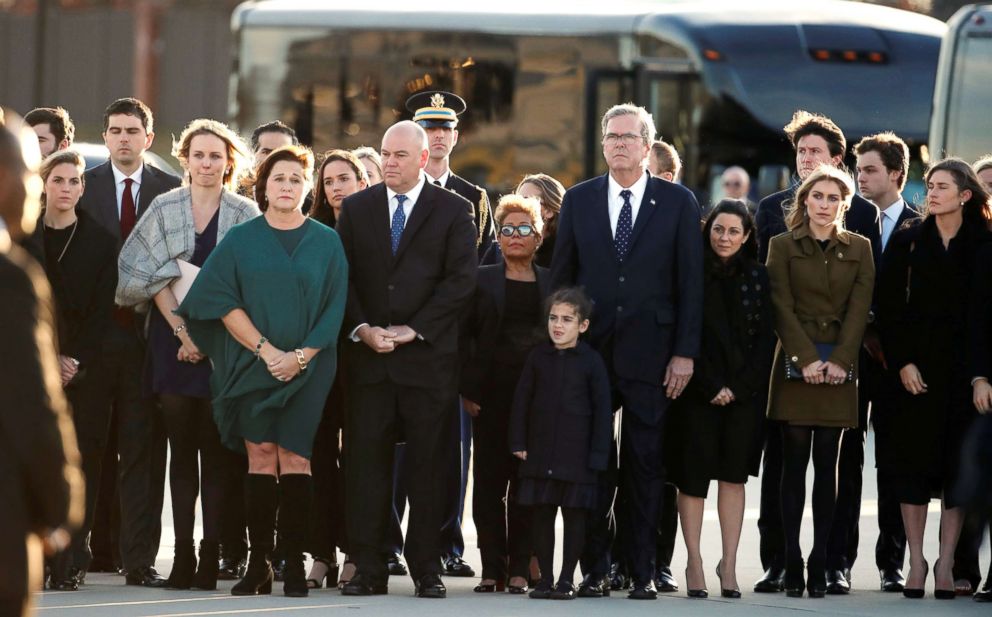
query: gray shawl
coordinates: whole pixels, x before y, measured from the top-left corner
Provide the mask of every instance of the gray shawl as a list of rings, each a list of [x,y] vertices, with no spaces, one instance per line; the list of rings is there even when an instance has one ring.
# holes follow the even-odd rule
[[[195,227],[193,218],[191,189],[186,185],[160,195],[153,200],[147,211],[138,221],[121,248],[118,263],[118,282],[115,300],[119,306],[134,306],[139,312],[147,312],[149,300],[181,274],[176,259],[191,260],[195,247]],[[242,197],[225,189],[222,193],[218,219],[217,245],[233,226],[259,216],[260,212],[254,201]]]

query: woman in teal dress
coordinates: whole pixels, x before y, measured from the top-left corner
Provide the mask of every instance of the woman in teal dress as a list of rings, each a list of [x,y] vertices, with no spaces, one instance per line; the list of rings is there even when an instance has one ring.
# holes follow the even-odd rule
[[[347,292],[347,265],[340,240],[334,231],[302,214],[302,205],[312,183],[314,161],[311,151],[298,146],[287,146],[272,153],[258,168],[255,196],[264,216],[232,228],[209,257],[177,313],[185,318],[193,338],[213,363],[211,382],[214,414],[222,440],[228,447],[247,450],[249,470],[245,480],[245,497],[251,556],[245,577],[231,589],[234,595],[270,594],[272,579],[271,558],[278,507],[280,536],[287,552],[283,591],[290,596],[307,596],[302,557],[313,490],[309,458],[325,401],[336,371],[336,348]]]

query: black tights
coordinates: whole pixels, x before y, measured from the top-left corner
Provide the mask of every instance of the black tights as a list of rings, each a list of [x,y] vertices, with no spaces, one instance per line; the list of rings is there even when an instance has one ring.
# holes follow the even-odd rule
[[[799,539],[806,494],[806,472],[812,445],[812,457],[814,468],[814,478],[812,496],[812,507],[814,531],[814,542],[808,560],[816,569],[825,567],[827,546],[831,528],[837,494],[837,477],[839,446],[843,429],[835,427],[818,427],[783,425],[783,464],[781,486],[781,503],[786,546],[786,563],[792,567],[803,562]]]
[[[203,540],[216,542],[220,540],[221,514],[232,482],[238,481],[233,474],[234,453],[223,448],[213,416],[209,399],[162,394],[160,401],[168,436],[171,456],[169,473],[176,544],[192,545],[193,541],[196,499],[202,488]]]
[[[541,582],[550,586],[553,582],[554,571],[553,566],[555,535],[555,525],[558,507],[554,505],[542,504],[533,506],[532,510],[533,520],[532,530],[534,547],[542,575]],[[563,561],[559,582],[572,583],[576,567],[584,547],[587,511],[583,509],[561,507],[564,525],[563,544]]]

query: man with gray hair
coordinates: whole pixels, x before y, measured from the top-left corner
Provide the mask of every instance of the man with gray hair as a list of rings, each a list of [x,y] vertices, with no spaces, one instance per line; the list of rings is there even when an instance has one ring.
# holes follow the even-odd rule
[[[625,553],[630,561],[633,586],[629,599],[656,599],[653,581],[657,523],[664,479],[663,460],[663,425],[668,404],[683,393],[693,373],[693,359],[699,352],[701,330],[703,258],[699,207],[692,193],[681,186],[650,176],[645,167],[656,134],[652,117],[644,108],[626,104],[612,107],[602,118],[602,149],[610,172],[574,186],[565,193],[552,265],[552,287],[583,286],[595,304],[587,339],[601,353],[609,371],[614,404],[623,409],[619,459],[619,479],[626,498],[626,520],[621,522],[629,532]],[[584,597],[605,596],[604,580],[609,567],[609,534],[602,531],[616,487],[616,474],[607,473],[597,491],[597,509],[591,520],[592,527],[583,561],[584,579],[578,593]]]

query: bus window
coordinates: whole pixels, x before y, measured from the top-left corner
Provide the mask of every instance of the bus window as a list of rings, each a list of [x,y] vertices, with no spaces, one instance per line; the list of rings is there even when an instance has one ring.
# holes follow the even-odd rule
[[[972,161],[992,150],[992,137],[987,130],[989,120],[988,107],[992,99],[992,38],[985,32],[966,33],[960,40],[955,60],[954,74],[951,79],[948,98],[946,102],[947,138],[945,145],[946,153],[932,153],[938,157],[946,155],[960,156]]]

